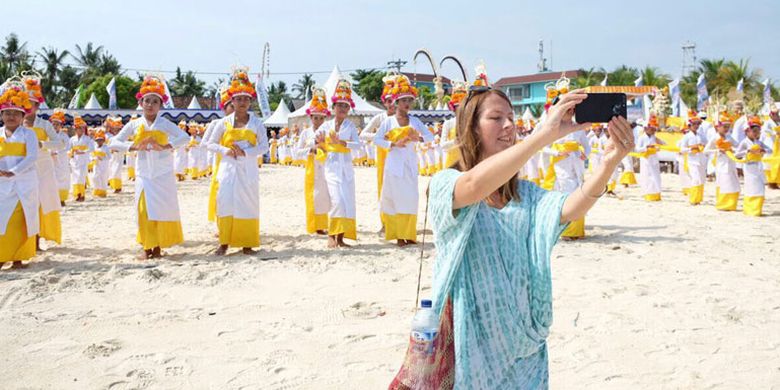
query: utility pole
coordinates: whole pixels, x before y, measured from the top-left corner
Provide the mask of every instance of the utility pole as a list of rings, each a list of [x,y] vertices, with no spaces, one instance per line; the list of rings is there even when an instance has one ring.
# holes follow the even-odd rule
[[[388,67],[395,68],[398,73],[401,73],[401,69],[407,62],[408,61],[404,61],[399,58],[400,59],[398,59],[394,61],[388,61],[387,63]]]

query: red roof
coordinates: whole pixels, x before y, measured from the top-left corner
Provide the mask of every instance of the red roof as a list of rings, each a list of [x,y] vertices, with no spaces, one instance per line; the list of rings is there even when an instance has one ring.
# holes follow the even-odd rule
[[[413,82],[415,81],[433,83],[434,75],[430,74],[417,73],[416,75],[412,72],[402,72],[402,74],[406,76]],[[452,84],[452,82],[448,77],[441,76],[442,84]]]
[[[579,71],[575,70],[571,70],[563,72],[555,72],[540,73],[528,75],[505,77],[497,81],[493,86],[498,87],[509,85],[524,84],[558,80],[561,76],[561,73],[564,73],[567,78],[574,79],[579,75]]]

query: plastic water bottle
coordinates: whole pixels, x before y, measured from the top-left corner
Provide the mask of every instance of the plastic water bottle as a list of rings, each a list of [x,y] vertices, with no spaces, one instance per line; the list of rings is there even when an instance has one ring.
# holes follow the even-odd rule
[[[439,319],[432,307],[432,301],[427,299],[421,300],[421,307],[417,310],[412,322],[412,327],[411,336],[413,344],[413,352],[428,356],[433,355],[435,351],[434,346],[434,341],[438,333],[439,323]]]

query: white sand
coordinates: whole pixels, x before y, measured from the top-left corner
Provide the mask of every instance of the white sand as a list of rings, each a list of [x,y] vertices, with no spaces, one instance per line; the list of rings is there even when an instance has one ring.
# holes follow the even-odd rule
[[[182,182],[179,193],[186,244],[169,250],[170,257],[161,261],[137,262],[131,186],[123,194],[80,204],[70,203],[63,213],[64,244],[40,255],[26,271],[0,273],[0,357],[2,389],[128,389],[132,388],[289,389],[385,389],[395,374],[405,351],[415,297],[419,248],[398,249],[378,239],[375,169],[357,169],[359,246],[351,250],[327,250],[325,238],[304,235],[303,169],[265,166],[261,171],[261,228],[263,247],[258,258],[235,254],[220,259],[211,254],[215,246],[214,227],[206,221],[207,180]],[[549,339],[551,386],[556,389],[780,389],[780,191],[768,191],[764,219],[716,211],[713,206],[714,185],[708,182],[704,206],[690,207],[676,189],[676,176],[664,175],[664,202],[652,204],[641,201],[638,189],[620,190],[627,200],[603,199],[587,217],[588,240],[557,245],[553,255],[555,322]],[[423,274],[424,296],[428,294],[433,247],[429,245]]]

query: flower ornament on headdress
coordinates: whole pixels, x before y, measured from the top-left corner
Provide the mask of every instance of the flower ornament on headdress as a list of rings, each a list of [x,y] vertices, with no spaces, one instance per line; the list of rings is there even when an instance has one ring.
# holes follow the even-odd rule
[[[168,102],[168,97],[165,91],[165,85],[163,80],[161,76],[151,75],[146,75],[143,80],[140,90],[136,95],[136,99],[140,101],[147,95],[154,95],[159,97],[163,103]]]
[[[123,122],[121,116],[108,116],[105,121],[106,125],[109,126],[117,127],[121,127],[123,126]]]
[[[51,122],[59,122],[63,125],[66,121],[66,110],[61,108],[55,108],[52,114],[50,115],[49,120]]]
[[[412,86],[408,77],[404,75],[396,75],[394,85],[391,90],[392,96],[392,101],[394,102],[402,98],[408,97],[417,98],[418,94],[418,91],[416,87]]]
[[[718,123],[718,125],[732,124],[734,121],[732,115],[726,111],[724,111],[719,114]]]
[[[383,103],[392,99],[393,93],[393,89],[395,85],[396,77],[398,76],[396,72],[392,71],[386,74],[382,79],[383,83],[383,90],[381,96],[381,100]]]
[[[105,130],[102,128],[97,128],[94,133],[94,138],[96,141],[99,140],[104,140],[105,142],[106,137]]]
[[[32,102],[23,82],[15,78],[11,78],[4,83],[0,88],[0,111],[11,110],[20,111],[27,114],[32,108]]]
[[[653,115],[651,115],[645,127],[648,127],[657,129],[659,125],[658,119],[657,116]]]
[[[306,111],[307,115],[312,116],[317,115],[326,116],[326,117],[331,115],[330,111],[328,110],[328,106],[326,94],[325,90],[319,87],[313,85],[311,88],[312,96],[311,102],[309,107]]]
[[[701,123],[702,119],[698,116],[698,113],[694,110],[689,110],[688,117],[688,124],[691,125],[695,123]]]
[[[565,73],[562,73],[560,78],[554,83],[549,83],[545,85],[546,93],[546,103],[544,107],[546,112],[551,107],[556,98],[560,96],[569,92],[570,86],[570,81],[565,75]]]
[[[78,115],[74,115],[74,121],[73,119],[74,127],[78,128],[81,127],[82,127],[86,128],[87,126],[86,122],[84,121],[82,117]]]
[[[461,81],[453,81],[453,89],[452,94],[448,103],[448,106],[451,111],[456,111],[457,108],[466,96],[468,92],[467,90],[466,83]]]
[[[251,97],[256,99],[257,95],[255,88],[255,85],[249,80],[248,68],[244,67],[236,67],[233,71],[227,92],[230,99],[236,96],[242,95]]]
[[[522,118],[518,118],[515,123],[516,127],[519,128],[523,128],[525,127],[525,123],[523,119]]]
[[[484,61],[480,61],[478,65],[475,67],[475,71],[476,77],[471,87],[473,89],[486,88],[490,87],[487,76],[486,65],[485,67]]]
[[[748,119],[748,126],[751,127],[759,127],[759,128],[764,124],[759,116],[750,116]]]
[[[188,125],[186,120],[182,119],[177,125],[180,129],[185,130],[187,130],[186,129]]]
[[[355,104],[352,98],[352,90],[351,85],[349,81],[345,79],[340,79],[337,83],[336,88],[333,95],[331,99],[332,104],[340,103],[344,103],[348,104],[351,108],[355,108]]]
[[[42,76],[38,73],[34,71],[26,71],[21,74],[22,80],[25,86],[25,89],[30,97],[30,100],[35,102],[42,103],[45,101],[42,91],[41,80]]]

